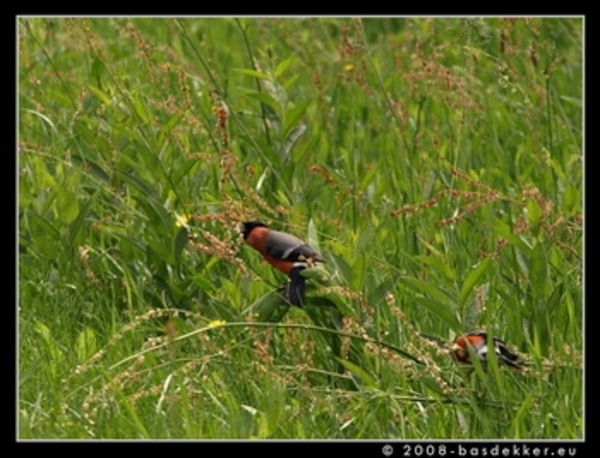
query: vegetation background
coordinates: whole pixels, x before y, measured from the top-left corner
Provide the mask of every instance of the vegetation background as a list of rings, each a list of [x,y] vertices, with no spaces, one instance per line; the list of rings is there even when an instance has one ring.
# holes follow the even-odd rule
[[[19,188],[18,438],[305,439],[578,439],[583,438],[582,141],[582,18],[50,18],[18,18],[19,118],[18,184]],[[239,239],[238,223],[255,218],[305,239],[328,260],[311,271],[306,307],[286,308],[278,290],[286,279]],[[451,359],[447,346],[456,335],[478,328],[503,339],[528,362],[523,371],[476,365],[472,374]]]

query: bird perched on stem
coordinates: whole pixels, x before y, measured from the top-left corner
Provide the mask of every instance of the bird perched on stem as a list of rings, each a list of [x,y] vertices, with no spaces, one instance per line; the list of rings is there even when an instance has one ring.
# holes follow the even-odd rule
[[[291,281],[287,288],[287,297],[291,305],[300,306],[304,300],[306,278],[300,272],[316,263],[326,261],[317,252],[303,241],[291,234],[272,230],[266,225],[259,221],[247,221],[241,225],[240,230],[246,243],[260,253],[266,261],[289,277]]]
[[[471,359],[471,354],[475,355],[482,363],[488,362],[489,344],[493,345],[494,352],[499,363],[517,369],[521,368],[522,362],[517,354],[508,349],[506,345],[501,339],[494,337],[490,341],[486,332],[482,331],[474,331],[456,337],[451,348],[454,358],[461,363],[472,364]],[[471,353],[468,349],[471,348]]]

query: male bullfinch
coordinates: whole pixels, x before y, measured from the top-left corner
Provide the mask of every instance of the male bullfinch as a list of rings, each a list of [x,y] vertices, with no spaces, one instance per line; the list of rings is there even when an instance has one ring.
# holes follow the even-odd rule
[[[474,331],[456,337],[451,348],[455,359],[460,362],[470,364],[471,362],[470,358],[469,347],[472,347],[472,353],[484,364],[487,360],[487,355],[489,350],[488,345],[488,337],[486,332],[482,331]],[[493,344],[495,353],[499,363],[507,365],[513,368],[520,368],[522,362],[516,354],[508,349],[503,341],[494,337],[491,343]]]
[[[291,278],[291,282],[288,288],[288,300],[293,305],[300,306],[304,298],[305,278],[301,275],[301,271],[317,262],[326,262],[323,258],[312,248],[300,239],[290,234],[269,229],[264,223],[257,221],[250,221],[242,223],[240,229],[245,242],[259,252],[267,262]]]

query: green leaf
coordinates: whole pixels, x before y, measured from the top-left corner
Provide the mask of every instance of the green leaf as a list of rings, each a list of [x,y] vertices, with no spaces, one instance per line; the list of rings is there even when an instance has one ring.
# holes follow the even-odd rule
[[[280,122],[280,118],[279,113],[280,109],[279,105],[274,98],[267,94],[263,92],[248,92],[247,96],[260,102],[263,106],[267,108],[267,114],[268,118],[278,123]]]
[[[270,96],[277,102],[278,110],[282,113],[287,105],[288,97],[286,92],[284,88],[279,84],[271,80],[263,80],[263,86]]]
[[[439,382],[434,377],[427,375],[421,375],[420,380],[424,385],[437,395],[444,396],[446,395],[446,391],[441,387]]]
[[[110,182],[110,176],[103,168],[99,163],[93,160],[88,157],[78,154],[73,154],[72,157],[74,163],[81,163],[90,169],[94,176],[101,180],[105,182]]]
[[[356,317],[356,313],[350,307],[340,296],[334,293],[329,293],[322,295],[312,295],[307,297],[307,301],[308,305],[330,309],[331,313],[331,318],[336,328],[342,329],[343,327],[342,323],[337,322],[340,314],[343,316]]]
[[[574,97],[562,95],[558,97],[560,98],[560,99],[568,102],[573,104],[578,107],[581,107],[582,105],[582,99],[577,97]]]
[[[185,227],[181,227],[177,233],[175,238],[174,249],[174,255],[175,262],[178,266],[181,260],[181,255],[184,249],[188,243],[188,231]]]
[[[435,300],[429,299],[420,298],[416,300],[419,307],[423,307],[429,310],[438,317],[446,323],[449,327],[457,332],[463,328],[454,310],[454,307],[451,308],[447,305],[439,302]]]
[[[399,275],[393,275],[383,281],[376,287],[371,292],[368,297],[368,303],[375,306],[384,299],[386,295],[389,291],[393,290],[395,286],[399,281],[400,278]]]
[[[577,213],[581,210],[577,207],[581,201],[581,196],[580,198],[579,192],[576,187],[569,183],[570,184],[566,184],[564,192],[562,198],[561,206],[562,212],[568,215],[572,215],[573,213]]]
[[[439,303],[444,304],[453,309],[456,307],[456,299],[453,295],[446,291],[445,291],[438,287],[426,282],[416,278],[410,277],[402,277],[402,281],[406,283],[415,289],[420,291],[426,295],[431,297],[439,302]]]
[[[508,225],[500,221],[497,221],[494,227],[497,234],[501,237],[505,239],[512,245],[522,251],[525,255],[530,256],[532,252],[532,248],[523,238],[512,233]]]
[[[297,125],[306,112],[312,101],[310,99],[299,103],[295,106],[288,112],[284,113],[283,120],[283,124],[281,137],[285,139],[291,136],[292,130],[297,129]]]
[[[161,237],[171,233],[171,228],[175,225],[175,221],[163,206],[152,197],[148,198],[140,196],[133,196],[134,199],[143,210],[150,222],[149,228]],[[159,242],[164,244],[164,239]]]
[[[377,380],[372,376],[368,372],[357,365],[351,362],[336,356],[334,358],[341,364],[349,371],[359,378],[362,382],[370,388],[374,389],[378,388]]]
[[[354,252],[352,256],[355,257],[363,255],[368,252],[375,239],[375,228],[373,224],[369,224],[365,229],[361,230],[356,241],[354,245]]]
[[[96,87],[92,85],[87,85],[88,89],[97,97],[98,97],[107,108],[111,106],[111,100],[109,96],[103,91]]]
[[[517,250],[515,255],[518,267],[519,267],[523,275],[527,278],[529,278],[529,259],[522,251],[518,250]]]
[[[182,179],[189,175],[192,176],[197,167],[199,167],[203,163],[197,159],[192,159],[186,161],[178,167],[175,168],[172,177],[172,181],[174,185],[179,184]]]
[[[255,77],[256,78],[268,80],[270,77],[268,74],[250,69],[236,68],[238,69],[233,69],[233,71],[249,76]]]
[[[164,261],[164,254],[162,255],[152,248],[149,243],[146,247],[146,267],[153,275],[153,279],[156,285],[158,285],[158,289],[169,289],[164,279],[167,279],[169,270],[167,266],[167,262]],[[162,285],[158,283],[159,280],[162,281]]]
[[[534,248],[529,267],[529,278],[533,295],[539,300],[543,300],[545,297],[546,282],[547,274],[547,262],[545,250],[542,243],[537,243]]]
[[[489,283],[485,283],[477,287],[477,296],[467,300],[463,307],[463,324],[464,329],[474,329],[480,321],[478,320],[481,308],[481,304],[485,304],[487,301],[489,289]]]
[[[111,389],[110,391],[115,394],[119,402],[119,406],[125,410],[129,415],[129,420],[128,424],[132,425],[137,434],[143,439],[147,439],[151,437],[147,431],[142,421],[136,411],[136,407],[123,392],[120,386],[114,382],[114,380],[107,377],[108,381],[107,382]],[[126,415],[123,412],[122,415]]]
[[[156,195],[155,189],[148,183],[144,180],[127,172],[122,171],[117,169],[116,172],[119,177],[139,191],[142,195],[148,197]]]
[[[170,118],[168,122],[162,127],[157,143],[157,150],[161,150],[169,135],[173,129],[179,122],[184,115],[180,113]]]
[[[275,70],[274,75],[276,79],[279,79],[295,59],[295,55],[291,55],[291,56],[285,59],[277,65],[276,69]]]
[[[308,223],[308,234],[307,241],[310,246],[314,248],[317,252],[322,254],[320,247],[318,234],[318,230],[315,223],[313,219],[311,218]]]
[[[511,291],[510,294],[500,289],[494,289],[495,292],[502,298],[503,302],[503,307],[513,311],[513,313],[521,314],[524,318],[528,319],[532,317],[532,312],[531,308],[525,306],[519,301],[518,297],[524,294],[521,292],[515,293]]]
[[[250,313],[253,317],[255,321],[262,322],[280,322],[290,310],[291,306],[285,304],[284,300],[280,294],[274,292],[263,297],[252,304],[252,305],[242,312],[243,315]]]
[[[380,162],[370,166],[367,170],[365,170],[360,182],[359,188],[364,191],[371,183],[376,177],[380,175],[380,170],[382,163]]]
[[[76,345],[76,351],[78,359],[81,362],[88,360],[97,350],[96,334],[91,328],[87,328],[78,334]]]
[[[364,252],[355,257],[351,269],[350,288],[356,291],[360,291],[364,288],[366,277],[366,256]]]
[[[38,117],[48,125],[54,133],[58,135],[58,131],[55,125],[50,119],[49,117],[37,111],[29,109],[25,109],[22,111],[29,113],[30,113]]]
[[[131,96],[133,100],[133,104],[135,111],[140,118],[143,124],[150,124],[150,112],[145,102],[140,94],[136,94]]]
[[[60,240],[62,236],[61,232],[56,226],[52,224],[46,219],[40,216],[37,212],[27,211],[25,214],[28,218],[32,227],[31,231],[33,235],[39,234],[38,237],[42,237],[38,232],[42,232],[44,237],[49,236],[56,240]]]
[[[78,202],[74,194],[68,190],[65,186],[61,186],[58,191],[57,198],[57,203],[58,217],[60,222],[67,225],[73,222],[76,218],[79,212],[79,207]]]
[[[92,205],[95,201],[96,193],[92,197],[87,200],[83,207],[79,212],[76,218],[69,228],[69,242],[73,243],[84,223],[85,219],[88,215]]]
[[[51,342],[51,334],[50,330],[47,325],[46,326],[43,322],[37,321],[36,321],[34,326],[47,342]]]
[[[459,330],[461,326],[456,316],[456,299],[449,293],[427,283],[417,279],[403,276],[402,281],[406,283],[415,289],[424,293],[428,297],[416,299],[420,305],[428,309],[448,324],[452,330]]]
[[[453,281],[455,280],[456,276],[455,272],[444,262],[441,256],[433,256],[417,255],[412,258],[418,261],[435,268],[443,274],[448,280]]]
[[[47,353],[49,357],[49,364],[50,371],[53,376],[56,376],[60,367],[61,367],[64,360],[64,355],[52,337],[50,328],[40,321],[35,321],[35,328],[43,338],[47,346]]]
[[[422,243],[428,251],[432,253],[438,257],[441,257],[445,255],[437,248],[426,240],[419,234],[417,232],[416,236],[420,243]]]
[[[101,85],[101,78],[104,72],[105,68],[104,62],[95,54],[93,54],[93,58],[91,68],[91,77]]]
[[[533,234],[537,235],[539,232],[541,219],[543,214],[543,212],[540,206],[536,200],[530,199],[527,204],[527,215],[529,223],[532,229]]]
[[[294,74],[285,81],[282,86],[284,90],[289,91],[290,88],[294,87],[295,82],[300,78],[300,75],[296,73],[297,74]]]
[[[517,432],[515,439],[526,439],[527,437],[528,431],[525,427],[520,425],[526,425],[527,421],[536,402],[536,397],[534,393],[529,393],[523,401],[520,407],[516,412],[512,419],[512,428],[516,430]],[[522,434],[519,432],[522,427],[523,429]]]
[[[306,129],[306,125],[301,125],[296,128],[292,130],[287,138],[286,138],[279,151],[279,153],[283,159],[288,159],[291,150],[297,141],[302,135]]]
[[[459,296],[459,303],[461,308],[464,306],[471,292],[475,286],[486,272],[490,266],[492,260],[489,256],[480,262],[475,268],[471,270],[465,279],[462,285]]]

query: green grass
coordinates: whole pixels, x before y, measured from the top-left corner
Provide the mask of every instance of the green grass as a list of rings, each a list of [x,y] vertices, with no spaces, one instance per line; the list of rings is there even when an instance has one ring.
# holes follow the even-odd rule
[[[29,438],[482,439],[581,439],[583,435],[582,152],[582,18],[242,18],[20,18],[19,23],[19,348],[18,437]],[[328,261],[311,276],[305,309],[287,309],[276,291],[285,280],[239,239],[238,223],[256,218],[308,240]],[[450,358],[446,344],[457,334],[479,328],[504,339],[529,362],[526,371],[477,367],[471,376]]]

